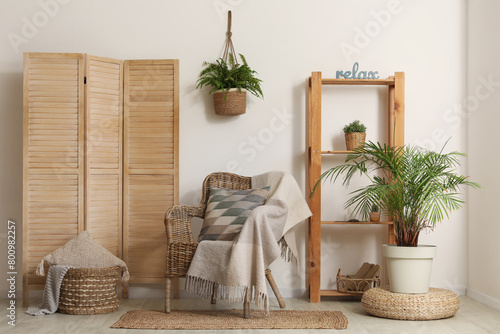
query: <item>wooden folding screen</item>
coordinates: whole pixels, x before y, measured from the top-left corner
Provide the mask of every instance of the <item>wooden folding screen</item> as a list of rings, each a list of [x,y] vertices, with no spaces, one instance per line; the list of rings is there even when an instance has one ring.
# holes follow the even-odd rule
[[[131,283],[148,283],[163,282],[165,265],[163,214],[168,207],[178,202],[178,60],[156,60],[124,61],[118,60],[78,54],[26,53],[24,66],[23,211],[23,302],[27,304],[29,287],[41,288],[46,278],[35,276],[36,266],[44,256],[63,245],[83,230],[89,230],[96,241],[127,262],[131,275]]]
[[[164,237],[164,225],[157,222],[164,220],[165,208],[178,202],[178,60],[135,60],[125,62],[124,74],[125,80],[124,113],[125,113],[124,138],[124,259],[129,266],[131,282],[144,283],[164,283],[166,245]]]

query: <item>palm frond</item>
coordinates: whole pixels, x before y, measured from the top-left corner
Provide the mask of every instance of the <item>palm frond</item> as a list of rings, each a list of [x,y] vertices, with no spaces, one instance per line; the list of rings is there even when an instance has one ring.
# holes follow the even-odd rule
[[[417,246],[419,233],[426,228],[434,228],[437,223],[448,217],[450,212],[461,208],[464,202],[460,197],[459,191],[461,187],[469,186],[473,188],[480,188],[479,184],[469,181],[468,177],[456,173],[456,169],[460,166],[460,159],[466,155],[458,152],[443,153],[443,149],[438,153],[415,146],[406,145],[401,147],[391,147],[385,144],[367,142],[363,147],[355,150],[346,157],[345,163],[334,167],[324,172],[316,182],[310,195],[313,196],[318,186],[327,180],[334,183],[342,179],[342,186],[348,186],[353,177],[358,173],[372,181],[369,185],[350,192],[351,197],[345,202],[345,208],[353,208],[353,215],[360,215],[364,218],[368,217],[371,207],[375,204],[385,213],[394,219],[396,241],[398,245]]]

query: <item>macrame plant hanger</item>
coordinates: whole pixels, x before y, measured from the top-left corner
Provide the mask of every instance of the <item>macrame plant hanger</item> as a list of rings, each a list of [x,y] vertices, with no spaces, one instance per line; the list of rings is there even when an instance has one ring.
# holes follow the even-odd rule
[[[228,22],[226,36],[226,41],[222,59],[227,63],[228,63],[230,56],[231,54],[234,62],[234,65],[238,65],[237,57],[233,44],[231,37],[232,37],[231,26],[232,16],[231,11],[228,11]]]
[[[225,91],[213,93],[215,114],[222,115],[232,116],[244,114],[246,111],[246,91],[231,91],[232,89],[228,89]],[[226,36],[226,40],[222,59],[227,65],[228,69],[233,69],[238,66],[237,56],[232,42],[231,21],[231,11],[228,11],[228,22]],[[232,62],[230,61],[232,57]]]

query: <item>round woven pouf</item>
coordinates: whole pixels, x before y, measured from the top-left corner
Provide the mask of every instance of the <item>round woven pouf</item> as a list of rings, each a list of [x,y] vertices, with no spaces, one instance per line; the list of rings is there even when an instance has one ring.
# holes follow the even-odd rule
[[[447,289],[430,288],[428,293],[422,294],[412,294],[394,293],[389,291],[388,287],[378,287],[370,289],[364,293],[361,302],[364,309],[370,314],[381,317],[393,319],[408,320],[430,320],[446,318],[453,316],[458,310],[460,306],[460,301],[456,293]]]

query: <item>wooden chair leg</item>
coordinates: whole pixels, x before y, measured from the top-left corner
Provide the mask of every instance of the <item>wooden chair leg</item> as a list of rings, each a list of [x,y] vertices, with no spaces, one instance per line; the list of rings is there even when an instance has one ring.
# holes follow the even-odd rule
[[[248,319],[251,318],[250,309],[250,302],[246,301],[244,303],[244,318]]]
[[[266,269],[265,273],[268,281],[278,301],[280,308],[284,308],[287,306],[286,305],[277,286],[271,273],[271,271],[270,269]]]
[[[171,288],[171,278],[166,278],[165,291],[165,311],[166,313],[170,313],[171,309],[170,308]]]
[[[211,298],[211,304],[216,304],[217,287],[217,286],[214,282],[213,286],[213,290]]]
[[[251,318],[250,309],[250,302],[247,300],[248,288],[245,294],[244,305],[243,304],[244,312],[244,318],[248,319]]]

